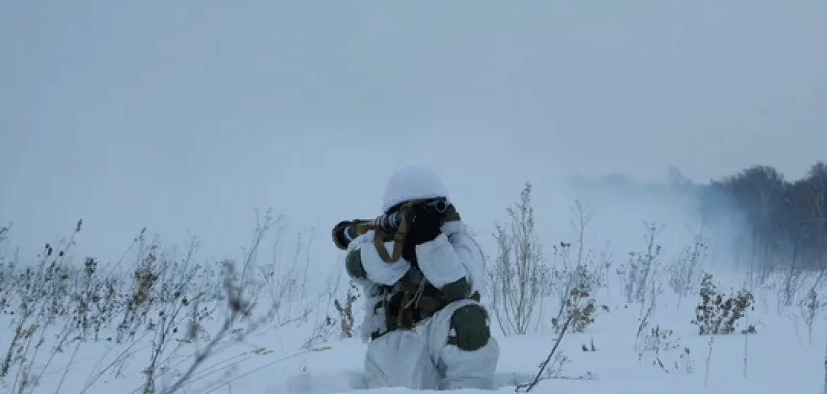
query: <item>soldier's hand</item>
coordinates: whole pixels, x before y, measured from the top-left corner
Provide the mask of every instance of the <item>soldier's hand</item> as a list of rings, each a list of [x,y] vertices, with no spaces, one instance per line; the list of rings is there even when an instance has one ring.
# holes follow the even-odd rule
[[[415,246],[435,239],[441,233],[442,215],[430,205],[422,204],[418,204],[410,208],[413,210],[412,215],[412,220],[408,234],[409,239]]]

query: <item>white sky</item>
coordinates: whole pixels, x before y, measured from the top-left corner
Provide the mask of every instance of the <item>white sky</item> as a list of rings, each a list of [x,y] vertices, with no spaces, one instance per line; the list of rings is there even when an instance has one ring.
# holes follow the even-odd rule
[[[467,221],[488,233],[528,178],[537,183],[537,204],[555,199],[551,179],[569,174],[596,175],[622,171],[640,180],[663,180],[670,164],[700,183],[727,175],[753,164],[771,164],[791,179],[801,177],[811,163],[825,158],[827,126],[827,2],[812,0],[571,2],[553,1],[283,2],[273,1],[122,1],[3,1],[0,12],[0,223],[14,222],[13,240],[31,255],[45,242],[70,233],[79,217],[86,227],[78,241],[85,253],[116,259],[143,226],[173,243],[185,241],[188,230],[200,237],[209,256],[233,255],[250,240],[254,208],[270,207],[287,215],[297,231],[316,226],[319,250],[327,254],[330,226],[339,220],[377,215],[385,180],[398,165],[428,163],[442,176]]]

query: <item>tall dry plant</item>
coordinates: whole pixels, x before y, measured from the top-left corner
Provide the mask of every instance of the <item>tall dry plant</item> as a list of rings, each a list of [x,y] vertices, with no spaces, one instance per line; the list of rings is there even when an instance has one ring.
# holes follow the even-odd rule
[[[550,283],[550,271],[544,263],[541,244],[535,230],[534,210],[531,197],[532,187],[531,182],[526,182],[520,196],[520,200],[507,210],[510,221],[507,225],[497,225],[494,236],[499,248],[494,266],[488,273],[491,308],[495,316],[503,335],[524,334],[530,330],[540,328],[543,322],[543,313],[540,307],[542,298]]]

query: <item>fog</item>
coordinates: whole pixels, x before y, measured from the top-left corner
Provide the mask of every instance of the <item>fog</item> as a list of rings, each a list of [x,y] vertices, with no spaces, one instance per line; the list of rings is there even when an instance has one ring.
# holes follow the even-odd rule
[[[821,48],[827,35],[825,2],[732,1],[646,1],[630,3],[525,1],[504,6],[499,2],[201,2],[190,4],[150,1],[130,4],[110,2],[4,2],[0,7],[0,162],[0,223],[12,223],[11,238],[23,260],[34,257],[44,244],[70,234],[81,217],[85,228],[76,238],[75,258],[94,256],[105,262],[117,260],[143,227],[169,244],[183,244],[191,234],[200,238],[202,259],[238,257],[251,240],[257,207],[285,215],[288,237],[300,232],[314,238],[312,261],[320,267],[334,264],[339,254],[330,241],[330,227],[340,220],[377,216],[384,184],[394,170],[405,164],[427,164],[441,176],[465,221],[478,231],[487,253],[493,253],[493,227],[529,180],[533,182],[538,228],[546,244],[570,239],[570,205],[578,197],[595,212],[590,229],[597,247],[610,239],[617,255],[643,247],[643,220],[665,224],[661,242],[668,252],[689,245],[700,224],[696,196],[655,192],[646,188],[622,192],[604,182],[585,190],[570,183],[573,176],[595,179],[617,172],[643,183],[666,183],[669,166],[674,166],[697,184],[729,175],[753,164],[771,164],[792,179],[799,178],[827,147],[827,58]],[[715,231],[733,236],[743,229],[734,211],[730,222],[716,224]]]
[[[584,241],[586,249],[592,249],[595,259],[600,261],[602,253],[611,253],[613,263],[622,263],[629,260],[628,252],[645,252],[650,228],[655,228],[654,246],[660,246],[660,262],[671,263],[679,256],[684,248],[692,247],[698,239],[708,246],[708,253],[702,268],[713,271],[728,270],[739,267],[738,256],[744,257],[744,250],[736,247],[738,238],[751,234],[752,230],[741,211],[724,206],[721,202],[702,193],[699,187],[670,185],[665,181],[658,183],[643,183],[621,177],[586,178],[574,178],[556,182],[552,187],[556,192],[555,203],[538,208],[542,223],[544,243],[553,240],[577,244],[580,239],[578,232],[582,211],[586,220]],[[713,217],[707,213],[712,208],[717,208],[719,212]],[[582,209],[576,210],[575,201],[580,202]]]

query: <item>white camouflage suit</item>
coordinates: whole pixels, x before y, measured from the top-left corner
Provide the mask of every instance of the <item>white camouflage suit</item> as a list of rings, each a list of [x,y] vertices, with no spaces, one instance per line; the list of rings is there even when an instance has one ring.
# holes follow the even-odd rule
[[[414,389],[439,390],[463,388],[494,389],[493,378],[500,354],[499,344],[490,336],[485,344],[475,350],[464,350],[448,341],[449,337],[457,335],[451,323],[455,311],[470,304],[482,306],[474,300],[466,298],[453,301],[430,317],[417,323],[412,330],[393,330],[371,341],[371,333],[386,331],[386,322],[383,309],[376,311],[373,307],[385,297],[374,292],[382,285],[393,286],[408,272],[412,264],[403,258],[390,264],[381,259],[373,244],[373,230],[351,241],[346,252],[358,251],[367,278],[353,278],[364,289],[366,316],[359,328],[362,339],[369,343],[364,363],[369,388],[399,386]],[[433,240],[416,246],[415,251],[421,273],[430,284],[439,289],[464,277],[473,291],[482,292],[485,263],[479,247],[460,220],[443,224],[440,234]],[[414,199],[441,197],[449,198],[447,191],[435,174],[426,168],[408,167],[394,173],[387,185],[383,199],[383,212],[399,203]],[[385,246],[392,251],[392,241]],[[490,322],[486,321],[487,331],[490,332]]]

